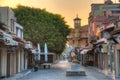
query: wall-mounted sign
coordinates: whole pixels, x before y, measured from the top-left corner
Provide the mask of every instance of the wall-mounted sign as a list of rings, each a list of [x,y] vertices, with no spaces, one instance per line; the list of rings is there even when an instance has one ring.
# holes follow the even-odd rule
[[[120,43],[120,36],[119,34],[116,38],[117,42]]]

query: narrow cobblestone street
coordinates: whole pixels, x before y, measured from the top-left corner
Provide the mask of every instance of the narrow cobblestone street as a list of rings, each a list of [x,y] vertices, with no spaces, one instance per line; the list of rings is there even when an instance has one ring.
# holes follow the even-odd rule
[[[52,68],[50,69],[40,69],[39,71],[35,72],[33,72],[24,77],[18,80],[112,80],[96,70],[95,68],[91,67],[84,67],[79,65],[81,64],[72,64],[66,61],[61,61],[56,64],[52,65]],[[83,71],[84,69],[86,73],[86,76],[66,76],[66,70],[70,68],[71,65],[80,66],[80,67]]]

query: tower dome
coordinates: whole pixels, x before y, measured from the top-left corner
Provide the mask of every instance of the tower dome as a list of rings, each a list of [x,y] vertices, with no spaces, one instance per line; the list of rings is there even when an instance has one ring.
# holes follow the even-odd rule
[[[74,17],[74,21],[77,20],[81,20],[78,16],[78,14],[75,19]]]
[[[112,4],[114,3],[110,0],[106,0],[105,3],[106,4]]]

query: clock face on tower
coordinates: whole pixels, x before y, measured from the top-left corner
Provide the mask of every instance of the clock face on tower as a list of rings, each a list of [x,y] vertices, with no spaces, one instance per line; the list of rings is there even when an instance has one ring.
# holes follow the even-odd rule
[[[110,38],[110,33],[106,31],[104,32],[103,33],[103,37],[107,39]]]

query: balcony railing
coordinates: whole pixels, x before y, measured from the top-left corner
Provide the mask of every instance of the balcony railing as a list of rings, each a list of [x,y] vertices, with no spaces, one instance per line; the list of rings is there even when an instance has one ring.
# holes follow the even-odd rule
[[[79,38],[79,36],[67,36],[67,38]]]
[[[87,36],[80,36],[80,39],[87,39],[89,37]]]
[[[14,46],[18,45],[18,42],[13,40],[12,36],[9,34],[8,34],[2,30],[0,30],[0,36],[1,34],[0,39],[0,40],[4,42],[6,46],[7,45],[11,45]]]

